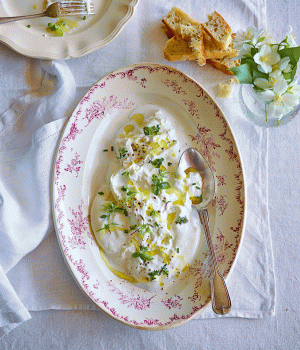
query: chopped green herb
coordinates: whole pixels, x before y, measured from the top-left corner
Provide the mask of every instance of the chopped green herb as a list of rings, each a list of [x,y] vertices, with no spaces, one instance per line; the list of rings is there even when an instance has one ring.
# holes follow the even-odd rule
[[[136,258],[140,257],[143,261],[149,260],[148,261],[155,259],[154,258],[146,253],[148,250],[148,248],[146,247],[140,246],[139,251],[134,252],[131,256],[132,258]]]
[[[109,202],[108,205],[103,205],[104,209],[108,214],[107,218],[108,217],[113,213],[116,212],[120,212],[122,213],[126,216],[128,216],[128,213],[126,209],[121,207],[116,207],[116,206],[113,202]]]
[[[193,186],[197,185],[195,184],[197,183],[192,183]]]
[[[124,148],[123,148],[119,150],[120,154],[120,156],[116,158],[118,159],[122,159],[127,155],[125,154],[129,152]]]
[[[196,189],[200,190],[202,189],[198,186],[196,186]]]
[[[27,28],[31,28],[31,25],[27,25]]]
[[[165,176],[164,172],[160,171],[158,175],[154,174],[152,176],[152,186],[153,192],[155,195],[159,195],[160,191],[171,188],[170,184],[168,182],[164,182],[163,179]]]
[[[101,215],[100,218],[104,219],[110,217],[107,215]]]
[[[103,152],[108,152],[108,149],[104,149]]]
[[[177,248],[177,252],[179,255],[179,248]]]
[[[150,214],[150,216],[158,216],[159,214],[159,212],[155,210],[152,210]]]
[[[111,147],[111,151],[114,151],[114,147],[112,145]]]
[[[121,188],[121,190],[127,192],[127,188],[123,185]]]
[[[118,224],[116,223],[112,223],[108,224],[105,224],[104,227],[96,231],[99,232],[103,230],[106,230],[110,232],[111,234],[110,227],[111,226],[118,226]]]
[[[170,162],[168,162],[168,166],[171,166],[173,164]]]
[[[121,175],[126,177],[129,178],[130,178],[130,175],[128,171],[126,171],[121,174]]]
[[[155,224],[155,226],[159,227],[159,225],[156,221]]]
[[[83,20],[86,20],[87,17],[85,16],[83,16]]]
[[[148,126],[144,127],[143,131],[144,129],[144,134],[148,136],[152,136],[157,135],[160,129],[160,126],[159,125],[155,125],[157,126],[147,127]]]
[[[180,224],[181,225],[183,223],[187,223],[188,221],[186,217],[181,217],[179,216],[175,222],[176,224]]]
[[[126,228],[124,231],[125,234],[128,234],[129,232]]]
[[[49,24],[48,22],[48,28],[52,31],[54,31],[60,28],[60,25],[50,22]]]
[[[160,168],[160,167],[162,164],[164,160],[164,158],[159,158],[157,159],[156,159],[152,161],[151,162],[152,165],[156,168]]]
[[[151,233],[151,231],[150,227],[145,224],[141,224],[140,226],[139,224],[139,234],[142,239],[144,238],[145,233]]]
[[[131,230],[135,230],[137,227],[136,223],[135,225],[131,226],[130,229]]]
[[[104,195],[104,192],[100,191],[102,192],[98,192],[99,195]]]
[[[163,275],[161,274],[168,276],[169,272],[166,267],[166,263],[160,270],[155,270],[148,274],[150,277],[150,281],[152,281],[158,276]]]

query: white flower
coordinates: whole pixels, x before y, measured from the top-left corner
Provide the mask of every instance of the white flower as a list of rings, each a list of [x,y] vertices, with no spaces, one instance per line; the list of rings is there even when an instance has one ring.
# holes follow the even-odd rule
[[[259,36],[262,31],[260,29],[259,32],[256,28],[252,27],[249,27],[245,30],[247,31],[238,31],[233,41],[233,45],[234,49],[239,50],[242,48],[243,44],[252,42],[254,46],[256,44]]]
[[[251,52],[252,46],[246,43],[244,43],[239,51],[239,52],[238,56],[237,56],[233,58],[234,60],[243,58],[243,57],[251,55]]]
[[[294,107],[299,103],[299,95],[290,92],[293,91],[289,88],[287,83],[283,76],[279,78],[274,86],[273,90],[266,90],[258,94],[259,98],[265,102],[269,104],[269,117],[275,117],[280,118],[284,115],[292,111]],[[295,84],[294,87],[295,91],[300,94],[300,86]]]
[[[296,41],[294,40],[296,39],[294,35],[292,33],[292,28],[290,25],[290,30],[285,40],[289,46],[290,47],[296,47],[297,45]]]
[[[283,71],[288,67],[290,59],[289,57],[285,57],[283,58],[277,63],[273,65],[272,64],[272,69],[274,70],[278,70]]]
[[[258,70],[264,73],[270,73],[272,70],[272,66],[280,61],[280,56],[277,52],[273,51],[269,45],[263,44],[259,49],[258,53],[255,54],[253,58],[254,60],[258,65]]]
[[[281,70],[275,70],[277,71],[273,71],[269,74],[269,78],[267,79],[263,78],[259,78],[255,79],[254,84],[255,85],[261,89],[264,89],[262,90],[273,88],[279,79],[280,78],[284,78],[282,74]]]
[[[289,85],[288,90],[288,92],[293,94],[299,97],[300,99],[300,85],[298,85],[298,79],[296,79]]]

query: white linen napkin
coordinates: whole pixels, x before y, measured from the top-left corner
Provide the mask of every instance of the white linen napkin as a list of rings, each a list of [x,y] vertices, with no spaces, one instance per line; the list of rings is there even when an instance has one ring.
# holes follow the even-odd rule
[[[8,111],[1,115],[0,124],[0,233],[1,240],[0,256],[0,336],[4,334],[18,324],[30,316],[10,284],[5,274],[10,270],[26,255],[38,246],[47,234],[53,231],[53,223],[51,218],[50,201],[50,177],[53,155],[57,142],[57,138],[62,128],[64,121],[75,95],[75,83],[72,75],[64,62],[41,62],[45,78],[39,92],[47,95],[39,98],[32,94],[24,96],[17,100]],[[54,92],[51,92],[51,85],[55,86]]]
[[[50,176],[54,153],[65,119],[91,85],[106,74],[122,66],[141,61],[153,61],[174,66],[193,77],[216,98],[215,83],[228,78],[221,73],[209,67],[198,68],[191,62],[168,63],[162,57],[162,50],[167,37],[160,30],[161,19],[175,3],[167,1],[140,3],[134,22],[125,34],[98,52],[77,60],[65,62],[41,62],[41,67],[45,72],[39,96],[27,95],[15,102],[9,110],[0,116],[0,163],[0,235],[2,243],[0,247],[1,281],[0,288],[0,336],[30,317],[26,309],[30,311],[53,309],[98,309],[80,290],[68,270],[59,248],[53,227],[50,204]],[[275,283],[272,250],[271,235],[269,227],[267,182],[268,131],[257,127],[246,119],[237,87],[231,98],[217,101],[225,113],[235,136],[242,157],[247,189],[247,220],[243,243],[236,264],[227,284],[230,292],[233,304],[232,311],[225,317],[249,317],[254,318],[275,315]],[[245,28],[251,24],[260,27],[265,27],[265,0],[251,2],[229,3],[224,17],[237,28]],[[200,5],[204,15],[215,9],[224,14],[223,2],[215,2]],[[193,8],[198,6],[196,0],[187,2],[183,1],[176,1],[176,6],[193,15]],[[139,36],[134,35],[141,19],[146,19],[145,26]],[[217,317],[208,307],[198,318]],[[118,60],[117,48],[122,44],[125,60]],[[134,38],[130,42],[126,41],[127,36]],[[151,12],[154,5],[157,12]]]

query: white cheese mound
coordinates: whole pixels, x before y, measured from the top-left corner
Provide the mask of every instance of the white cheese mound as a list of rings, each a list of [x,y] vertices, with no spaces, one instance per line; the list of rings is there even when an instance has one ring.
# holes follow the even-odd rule
[[[186,270],[195,256],[200,237],[200,223],[198,217],[192,209],[192,200],[201,201],[202,177],[193,169],[183,170],[178,168],[180,156],[178,143],[175,131],[170,122],[160,110],[144,120],[144,114],[133,114],[131,122],[124,126],[117,136],[113,146],[118,162],[117,169],[110,175],[110,182],[100,189],[92,204],[91,217],[92,226],[96,239],[114,272],[123,278],[152,290],[165,286],[173,279]]]

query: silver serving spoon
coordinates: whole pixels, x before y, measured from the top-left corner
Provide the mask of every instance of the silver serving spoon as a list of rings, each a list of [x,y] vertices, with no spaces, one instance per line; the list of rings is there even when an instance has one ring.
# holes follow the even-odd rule
[[[218,314],[225,314],[229,312],[231,308],[231,301],[224,279],[220,272],[214,250],[209,227],[209,220],[207,206],[213,199],[215,195],[215,183],[212,171],[208,163],[201,153],[192,148],[188,148],[183,153],[180,159],[179,166],[184,170],[192,167],[198,171],[201,176],[203,182],[202,187],[202,202],[198,204],[195,204],[201,222],[203,226],[212,263],[211,289],[212,307],[214,312]]]

